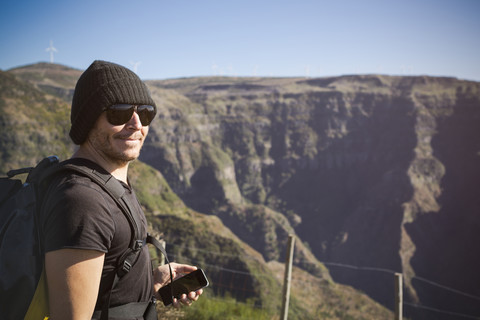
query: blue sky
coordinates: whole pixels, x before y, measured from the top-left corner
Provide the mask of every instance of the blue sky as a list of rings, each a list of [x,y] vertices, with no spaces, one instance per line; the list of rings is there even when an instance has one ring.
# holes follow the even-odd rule
[[[382,1],[338,0],[334,1],[310,0],[205,0],[199,1],[165,0],[112,1],[106,0],[46,1],[8,0],[2,4],[0,12],[0,69],[4,70],[41,61],[50,62],[50,53],[46,51],[52,41],[55,48],[54,62],[83,70],[96,58],[118,63],[136,70],[142,79],[159,79],[214,75],[237,76],[300,76],[319,77],[349,74],[373,74],[451,76],[480,82],[480,1],[476,0],[386,0]]]

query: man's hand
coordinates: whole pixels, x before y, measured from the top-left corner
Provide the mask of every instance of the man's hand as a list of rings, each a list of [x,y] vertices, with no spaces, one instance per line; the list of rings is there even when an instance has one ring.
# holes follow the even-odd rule
[[[168,265],[163,265],[154,270],[154,289],[156,293],[156,298],[161,299],[157,292],[160,288],[170,283],[170,273]],[[198,300],[199,296],[203,293],[203,289],[201,289],[194,292],[190,292],[188,295],[184,294],[179,299],[173,298],[173,306],[176,308],[183,306],[181,305],[190,306],[194,301]],[[183,275],[197,270],[197,267],[184,264],[171,263],[170,265],[172,269],[172,275],[174,280],[182,276]]]

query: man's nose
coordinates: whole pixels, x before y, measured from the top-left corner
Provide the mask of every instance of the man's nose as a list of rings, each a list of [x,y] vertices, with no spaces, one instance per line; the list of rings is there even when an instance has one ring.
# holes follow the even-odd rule
[[[135,111],[132,116],[130,120],[128,121],[126,125],[131,128],[135,129],[136,130],[140,130],[143,126],[140,120],[139,116],[136,111]]]

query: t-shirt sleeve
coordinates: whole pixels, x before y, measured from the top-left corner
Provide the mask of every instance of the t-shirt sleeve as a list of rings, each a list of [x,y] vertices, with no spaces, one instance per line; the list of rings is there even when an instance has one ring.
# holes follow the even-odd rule
[[[45,242],[44,247],[46,252],[69,248],[95,250],[103,252],[107,252],[110,247],[115,231],[115,225],[111,215],[111,209],[112,203],[105,198],[105,194],[94,185],[85,183],[85,184],[77,182],[63,185],[57,189],[49,196],[48,201],[44,203],[43,212],[45,216],[43,229]]]

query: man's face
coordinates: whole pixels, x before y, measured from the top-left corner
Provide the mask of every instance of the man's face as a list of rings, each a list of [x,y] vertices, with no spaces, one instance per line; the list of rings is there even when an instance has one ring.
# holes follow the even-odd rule
[[[122,125],[112,125],[107,120],[105,111],[103,112],[97,120],[87,139],[94,149],[98,153],[107,161],[121,165],[138,158],[145,139],[148,133],[149,126],[142,126],[138,114],[134,112],[131,119],[126,123]]]

